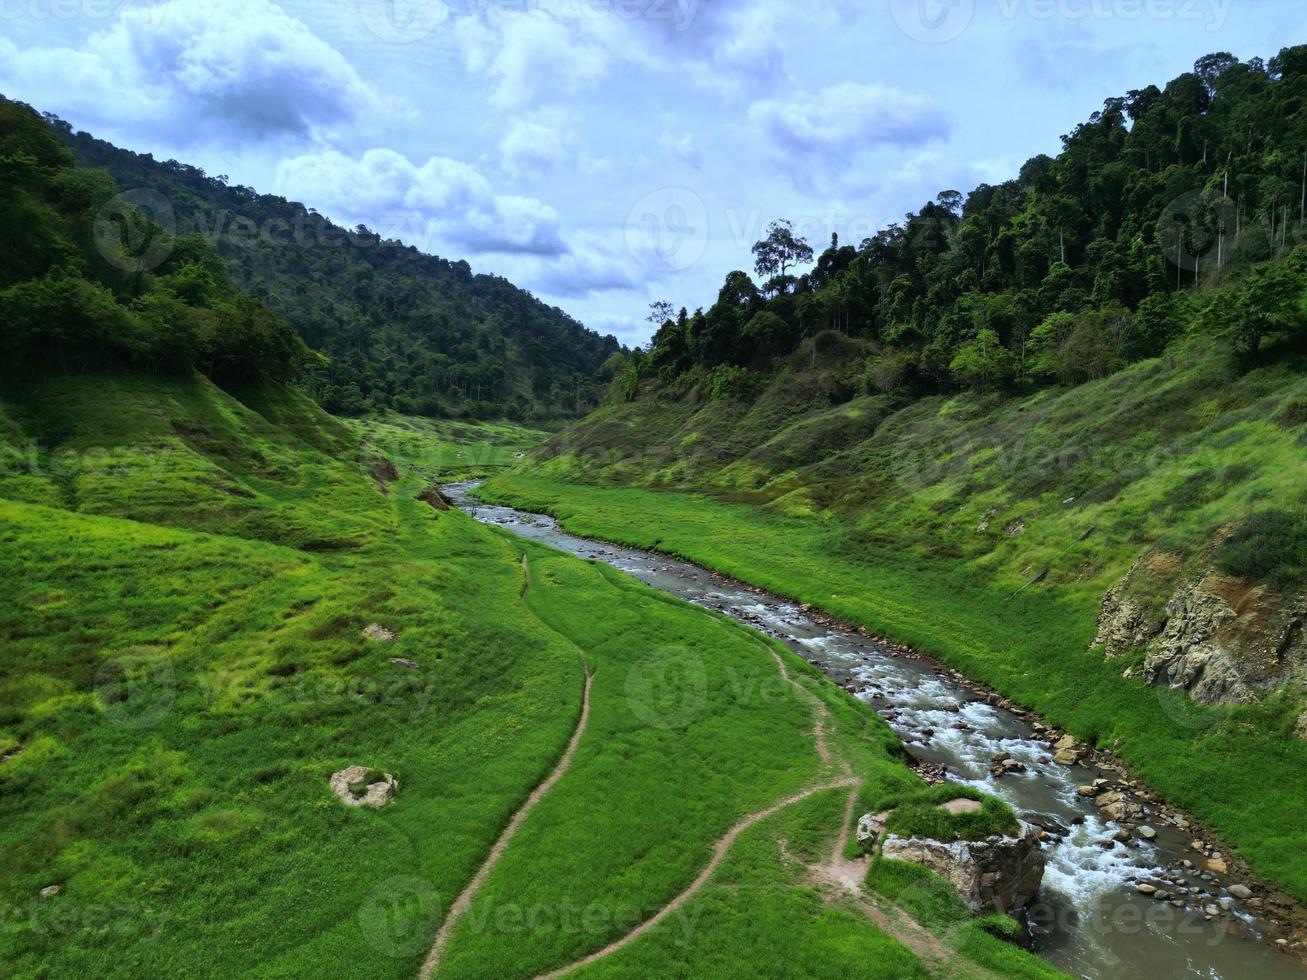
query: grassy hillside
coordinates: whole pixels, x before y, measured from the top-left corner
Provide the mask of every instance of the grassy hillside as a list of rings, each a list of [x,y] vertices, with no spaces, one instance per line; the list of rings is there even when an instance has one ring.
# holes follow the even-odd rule
[[[833,848],[848,792],[898,793],[917,784],[885,724],[788,653],[718,616],[655,593],[608,569],[525,544],[418,498],[438,475],[500,467],[538,435],[521,429],[391,418],[342,425],[284,386],[262,381],[224,389],[197,375],[164,378],[126,369],[12,376],[0,383],[0,647],[0,885],[0,956],[8,975],[414,976],[444,919],[514,813],[556,765],[585,717],[571,764],[523,823],[451,930],[436,976],[526,976],[565,966],[621,938],[687,888],[731,826],[795,792],[809,795],[751,824],[705,885],[654,929],[586,969],[593,975],[647,975],[653,962],[674,972],[891,977],[971,974],[983,963],[1008,975],[1051,976],[1046,966],[991,935],[981,920],[950,924],[948,957],[920,956],[871,922],[855,902],[814,888],[805,867]],[[399,778],[396,800],[379,810],[346,808],[328,791],[328,775],[351,764],[375,767]],[[787,696],[759,696],[750,680],[784,672]],[[361,635],[374,622],[395,632],[393,644]]]
[[[1199,707],[1181,692],[1148,686],[1136,675],[1143,651],[1109,659],[1091,645],[1102,596],[1146,553],[1168,556],[1135,597],[1145,610],[1157,611],[1180,582],[1228,556],[1215,542],[1232,528],[1257,555],[1286,605],[1303,589],[1301,554],[1284,530],[1302,527],[1307,499],[1307,377],[1291,356],[1252,368],[1231,356],[1193,345],[1088,384],[1017,397],[969,393],[916,400],[873,397],[832,405],[816,381],[839,360],[784,375],[753,400],[641,401],[606,408],[551,440],[526,469],[489,482],[482,493],[524,508],[549,510],[573,531],[674,553],[824,609],[935,655],[1086,738],[1120,752],[1152,786],[1212,824],[1260,871],[1307,898],[1307,878],[1294,802],[1307,792],[1307,744],[1293,733],[1303,694],[1291,687],[1237,707]],[[1284,517],[1258,539],[1268,512]]]

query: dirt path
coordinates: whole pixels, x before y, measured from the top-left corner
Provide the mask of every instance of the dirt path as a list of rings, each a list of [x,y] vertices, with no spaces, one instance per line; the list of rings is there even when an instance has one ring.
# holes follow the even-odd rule
[[[484,862],[454,902],[439,930],[419,974],[420,980],[428,980],[434,972],[455,925],[470,906],[475,895],[497,863],[531,811],[568,770],[588,722],[593,674],[584,664],[585,676],[581,714],[572,736],[563,754],[549,776],[537,786],[512,818],[491,849]]]
[[[759,645],[763,646],[772,658],[783,681],[795,688],[809,703],[812,709],[814,718],[813,736],[817,753],[823,764],[830,763],[833,758],[826,740],[826,725],[830,717],[829,710],[823,701],[791,676],[780,654],[768,644],[758,640]],[[840,770],[847,776],[852,774],[847,762],[840,761]]]
[[[850,776],[839,780],[814,786],[779,801],[738,821],[715,845],[711,859],[691,884],[658,912],[622,938],[567,966],[540,976],[537,980],[550,980],[603,958],[624,947],[655,927],[665,918],[680,907],[702,889],[724,859],[731,846],[740,834],[762,820],[817,793],[831,789],[856,786],[859,782]]]
[[[992,978],[998,980],[996,974],[966,959],[899,908],[886,902],[879,904],[863,892],[863,885],[869,868],[869,859],[865,857],[850,859],[844,856],[853,825],[853,815],[858,793],[851,791],[846,802],[840,833],[827,860],[817,865],[808,865],[811,882],[819,887],[828,903],[851,899],[873,924],[902,944],[940,975],[951,978]]]
[[[847,762],[840,761],[841,778],[821,783],[794,794],[742,818],[716,842],[709,862],[689,885],[657,913],[620,939],[567,966],[540,976],[539,980],[558,977],[614,953],[654,928],[669,915],[681,907],[707,884],[740,834],[762,820],[819,792],[844,787],[855,789],[860,783],[852,774]],[[782,679],[808,700],[814,715],[813,738],[818,755],[824,767],[831,763],[832,755],[826,737],[826,728],[830,715],[824,702],[791,676],[778,652],[770,646],[760,642],[771,656]],[[846,810],[851,813],[856,793],[851,793]],[[843,838],[847,839],[848,813]]]

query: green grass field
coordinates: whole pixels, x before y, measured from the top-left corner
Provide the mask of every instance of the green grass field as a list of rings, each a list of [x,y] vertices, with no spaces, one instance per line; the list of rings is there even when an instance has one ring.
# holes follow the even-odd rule
[[[966,395],[898,406],[878,398],[821,408],[789,378],[749,405],[730,403],[614,405],[551,440],[545,453],[482,488],[483,497],[558,516],[571,532],[671,553],[815,606],[931,654],[1090,741],[1120,753],[1153,788],[1210,824],[1257,869],[1297,896],[1307,899],[1307,871],[1295,801],[1307,798],[1307,744],[1292,734],[1302,708],[1300,693],[1285,690],[1257,704],[1220,708],[1198,707],[1183,694],[1121,677],[1142,652],[1109,660],[1090,647],[1101,596],[1151,547],[1176,555],[1176,571],[1143,601],[1162,603],[1181,575],[1210,559],[1213,535],[1266,508],[1302,515],[1307,481],[1307,381],[1291,363],[1240,371],[1227,359],[1191,351],[1189,359],[1145,362],[1103,381],[1019,399]]]
[[[585,668],[594,671],[589,720],[569,769],[527,818],[452,933],[437,976],[527,976],[565,966],[626,934],[690,885],[735,822],[846,767],[873,794],[909,792],[916,783],[888,727],[794,656],[727,620],[652,591],[610,569],[521,542],[418,498],[436,479],[500,470],[541,435],[507,425],[461,425],[397,418],[337,423],[299,395],[269,383],[227,391],[201,378],[169,379],[122,371],[7,380],[0,388],[0,639],[0,850],[0,959],[8,976],[122,975],[415,976],[451,904],[531,791],[554,769],[578,722]],[[951,976],[995,957],[1050,972],[1018,948],[986,935],[925,959],[875,924],[852,902],[824,894],[807,878],[805,862],[834,844],[846,791],[823,791],[748,827],[703,888],[650,932],[584,970],[592,975]],[[344,807],[328,790],[328,775],[353,764],[396,775],[397,799],[380,810]],[[818,755],[813,719],[825,713],[829,763]],[[397,633],[394,644],[368,640],[361,631],[375,622]],[[799,686],[777,684],[779,662]]]

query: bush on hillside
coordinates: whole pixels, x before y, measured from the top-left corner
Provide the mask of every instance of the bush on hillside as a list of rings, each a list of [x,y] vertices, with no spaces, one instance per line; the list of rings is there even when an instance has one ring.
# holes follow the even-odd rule
[[[1220,547],[1215,556],[1216,566],[1228,574],[1267,582],[1280,591],[1295,592],[1307,587],[1307,513],[1291,513],[1281,510],[1265,510],[1247,518]]]

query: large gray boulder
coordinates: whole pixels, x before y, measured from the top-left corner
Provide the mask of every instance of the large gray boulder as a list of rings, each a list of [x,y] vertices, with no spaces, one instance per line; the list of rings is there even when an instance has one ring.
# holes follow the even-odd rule
[[[881,853],[886,858],[923,865],[950,883],[969,906],[976,911],[991,907],[1003,912],[1011,912],[1026,906],[1039,891],[1045,867],[1045,857],[1039,839],[1039,829],[1023,822],[1018,836],[992,836],[979,841],[946,842],[916,837],[906,839],[892,834],[886,837]]]

